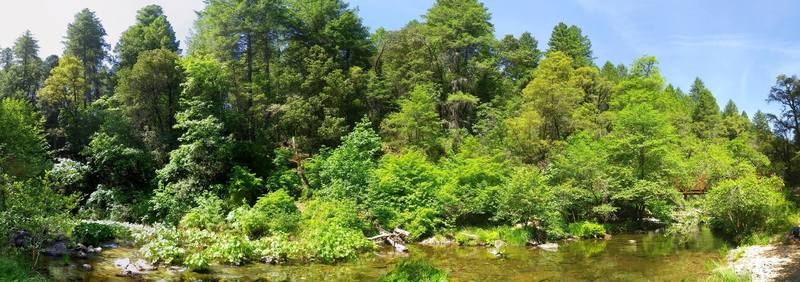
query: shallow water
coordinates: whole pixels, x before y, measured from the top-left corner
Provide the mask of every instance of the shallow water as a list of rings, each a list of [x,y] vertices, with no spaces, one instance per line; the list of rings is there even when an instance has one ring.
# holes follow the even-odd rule
[[[157,271],[149,274],[139,280],[152,281],[160,280],[212,281],[373,281],[390,271],[393,265],[407,256],[425,258],[436,266],[448,271],[451,279],[455,281],[689,281],[704,280],[710,272],[709,263],[723,258],[719,250],[724,246],[724,242],[716,238],[707,230],[699,231],[687,244],[677,244],[675,240],[656,233],[615,235],[611,239],[561,242],[558,251],[551,252],[529,247],[506,247],[506,256],[498,259],[489,253],[490,248],[474,247],[446,247],[410,246],[410,255],[401,255],[384,251],[366,254],[353,261],[334,265],[310,264],[271,265],[256,263],[242,267],[214,266],[209,274],[170,271],[162,267]],[[119,270],[113,266],[113,259],[135,256],[135,249],[118,248],[104,251],[102,255],[91,260],[66,262],[57,260],[48,260],[49,272],[55,281],[127,281],[132,279],[116,277]],[[90,263],[94,268],[88,272],[79,269],[81,263]]]

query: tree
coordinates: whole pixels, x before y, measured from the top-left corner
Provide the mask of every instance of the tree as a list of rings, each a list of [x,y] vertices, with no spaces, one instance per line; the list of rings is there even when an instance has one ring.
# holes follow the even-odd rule
[[[692,97],[695,102],[694,108],[692,114],[692,118],[694,125],[694,131],[697,136],[701,138],[713,138],[719,135],[717,128],[721,123],[721,119],[719,107],[714,97],[711,93],[703,84],[701,80],[697,78],[690,91],[690,97]]]
[[[47,147],[42,128],[42,119],[34,109],[26,101],[15,98],[3,98],[0,102],[0,175],[6,174],[16,178],[29,178],[41,174],[44,170],[47,163]]]
[[[439,155],[440,149],[438,139],[443,135],[441,122],[436,111],[436,103],[432,96],[432,91],[430,87],[418,86],[415,90],[410,93],[408,98],[400,101],[400,111],[389,115],[383,122],[381,126],[382,131],[389,146],[394,151],[399,151],[403,148],[408,147],[413,147],[422,150],[431,157],[435,157]]]
[[[775,126],[775,130],[785,135],[791,135],[795,144],[800,144],[800,80],[795,76],[787,76],[782,74],[777,77],[775,85],[771,89],[768,97],[767,102],[771,103],[776,102],[782,107],[780,115],[768,114],[767,117],[772,121]]]
[[[68,25],[67,32],[64,43],[65,45],[65,51],[64,55],[72,56],[78,59],[83,69],[83,79],[88,86],[85,98],[89,103],[101,96],[102,82],[103,62],[106,60],[108,45],[105,40],[106,32],[100,21],[96,16],[94,12],[88,9],[84,9],[76,14],[73,22]]]
[[[183,77],[178,55],[168,49],[158,49],[141,52],[131,70],[122,70],[114,98],[120,103],[120,108],[126,113],[143,140],[147,145],[148,150],[155,152],[156,160],[165,160],[167,152],[174,148],[176,139],[173,129],[175,122],[174,117],[178,110],[178,105]]]
[[[486,7],[476,0],[438,0],[423,17],[424,18],[430,44],[436,48],[441,57],[440,59],[446,73],[444,79],[445,87],[450,86],[452,92],[462,91],[471,92],[472,88],[466,88],[461,80],[465,80],[471,84],[477,82],[474,74],[470,74],[469,64],[474,64],[473,59],[481,58],[494,41],[493,35],[494,27],[490,22],[491,16]]]
[[[591,42],[587,36],[582,35],[582,32],[580,28],[574,25],[568,26],[562,22],[559,22],[553,29],[548,45],[547,53],[557,52],[561,52],[568,56],[571,60],[572,66],[576,68],[584,66],[589,66],[593,65],[593,60],[591,46]]]
[[[776,177],[760,177],[751,175],[742,178],[723,181],[709,192],[705,202],[710,218],[711,227],[738,242],[742,241],[757,232],[766,231],[779,223],[775,221],[784,213],[787,204],[780,191],[783,187],[782,181]]]
[[[59,60],[58,66],[52,69],[49,77],[45,81],[43,86],[37,94],[39,100],[43,107],[49,108],[57,113],[62,110],[73,118],[77,118],[79,110],[88,106],[88,102],[83,98],[89,87],[87,82],[84,77],[84,70],[82,65],[78,58],[70,56],[65,56]]]
[[[42,75],[40,67],[42,61],[38,55],[39,46],[37,40],[33,36],[30,31],[27,31],[16,40],[13,50],[14,61],[8,73],[9,83],[11,93],[6,94],[25,98],[32,102],[35,102],[36,93],[41,83],[41,79]]]
[[[176,224],[193,204],[194,196],[209,190],[212,184],[219,183],[220,179],[228,170],[230,154],[231,137],[224,135],[222,123],[215,116],[210,114],[212,110],[208,104],[197,100],[186,101],[185,110],[176,115],[177,122],[174,128],[184,131],[179,139],[180,145],[170,153],[169,163],[157,171],[158,187],[151,201],[153,205],[152,210],[156,212],[159,217],[170,223]]]
[[[584,95],[582,89],[577,86],[574,80],[574,74],[570,58],[561,52],[553,52],[548,54],[534,73],[534,78],[523,91],[523,94],[529,102],[528,106],[537,111],[543,119],[541,133],[542,139],[553,140],[563,140],[572,130],[572,113],[577,107]]]
[[[123,32],[114,50],[117,54],[118,64],[118,68],[129,68],[134,65],[141,52],[158,49],[165,49],[176,53],[179,52],[179,43],[176,39],[175,34],[171,25],[164,14],[162,8],[157,5],[149,5],[137,10],[136,23]]]
[[[538,41],[528,32],[523,32],[518,39],[511,35],[506,35],[500,42],[499,49],[500,65],[505,76],[518,83],[521,87],[526,84],[531,79],[533,70],[538,66],[542,54],[538,47]]]

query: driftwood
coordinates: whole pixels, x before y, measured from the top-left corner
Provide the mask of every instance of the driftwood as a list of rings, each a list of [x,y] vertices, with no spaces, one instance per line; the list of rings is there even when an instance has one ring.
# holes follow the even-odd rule
[[[389,232],[382,228],[378,226],[379,235],[373,236],[367,239],[374,241],[383,242],[384,241],[394,247],[397,252],[403,252],[403,253],[408,251],[405,245],[405,238],[409,237],[409,232],[398,228],[394,228],[393,232]]]

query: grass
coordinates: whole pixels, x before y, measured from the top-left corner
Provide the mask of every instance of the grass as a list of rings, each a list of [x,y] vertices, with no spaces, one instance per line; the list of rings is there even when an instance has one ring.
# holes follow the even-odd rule
[[[0,256],[0,281],[47,281],[47,279],[42,275],[34,271],[32,271],[30,265],[17,257],[9,256],[7,250],[3,250],[4,254]]]
[[[710,276],[706,281],[713,282],[747,282],[751,281],[750,275],[746,273],[737,274],[731,267],[724,264],[725,263],[713,262],[713,269]]]

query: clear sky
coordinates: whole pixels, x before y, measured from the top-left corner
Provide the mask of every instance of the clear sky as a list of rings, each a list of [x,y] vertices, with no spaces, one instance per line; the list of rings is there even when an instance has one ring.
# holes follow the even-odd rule
[[[730,98],[751,115],[757,109],[776,111],[776,105],[767,105],[764,100],[778,73],[800,74],[800,17],[795,16],[800,9],[800,1],[729,1],[715,0],[635,1],[609,0],[546,1],[500,0],[485,2],[491,13],[497,37],[529,31],[539,40],[540,48],[544,49],[552,27],[559,22],[578,25],[591,40],[597,63],[601,64],[606,60],[628,64],[640,55],[655,55],[661,63],[661,70],[667,81],[686,90],[696,76],[701,77],[717,98],[721,108]],[[103,0],[27,0],[7,2],[0,14],[0,46],[7,47],[26,29],[30,29],[39,41],[41,48],[40,55],[59,54],[63,51],[62,41],[67,25],[80,9],[87,7],[95,11],[109,34],[108,43],[115,44],[121,32],[134,22],[136,9],[153,2],[162,6],[183,45],[196,16],[194,11],[202,9],[202,0],[141,0],[135,1]],[[384,27],[391,30],[399,28],[412,19],[419,19],[432,4],[434,0],[350,0],[351,5],[359,8],[359,14],[370,28]]]

